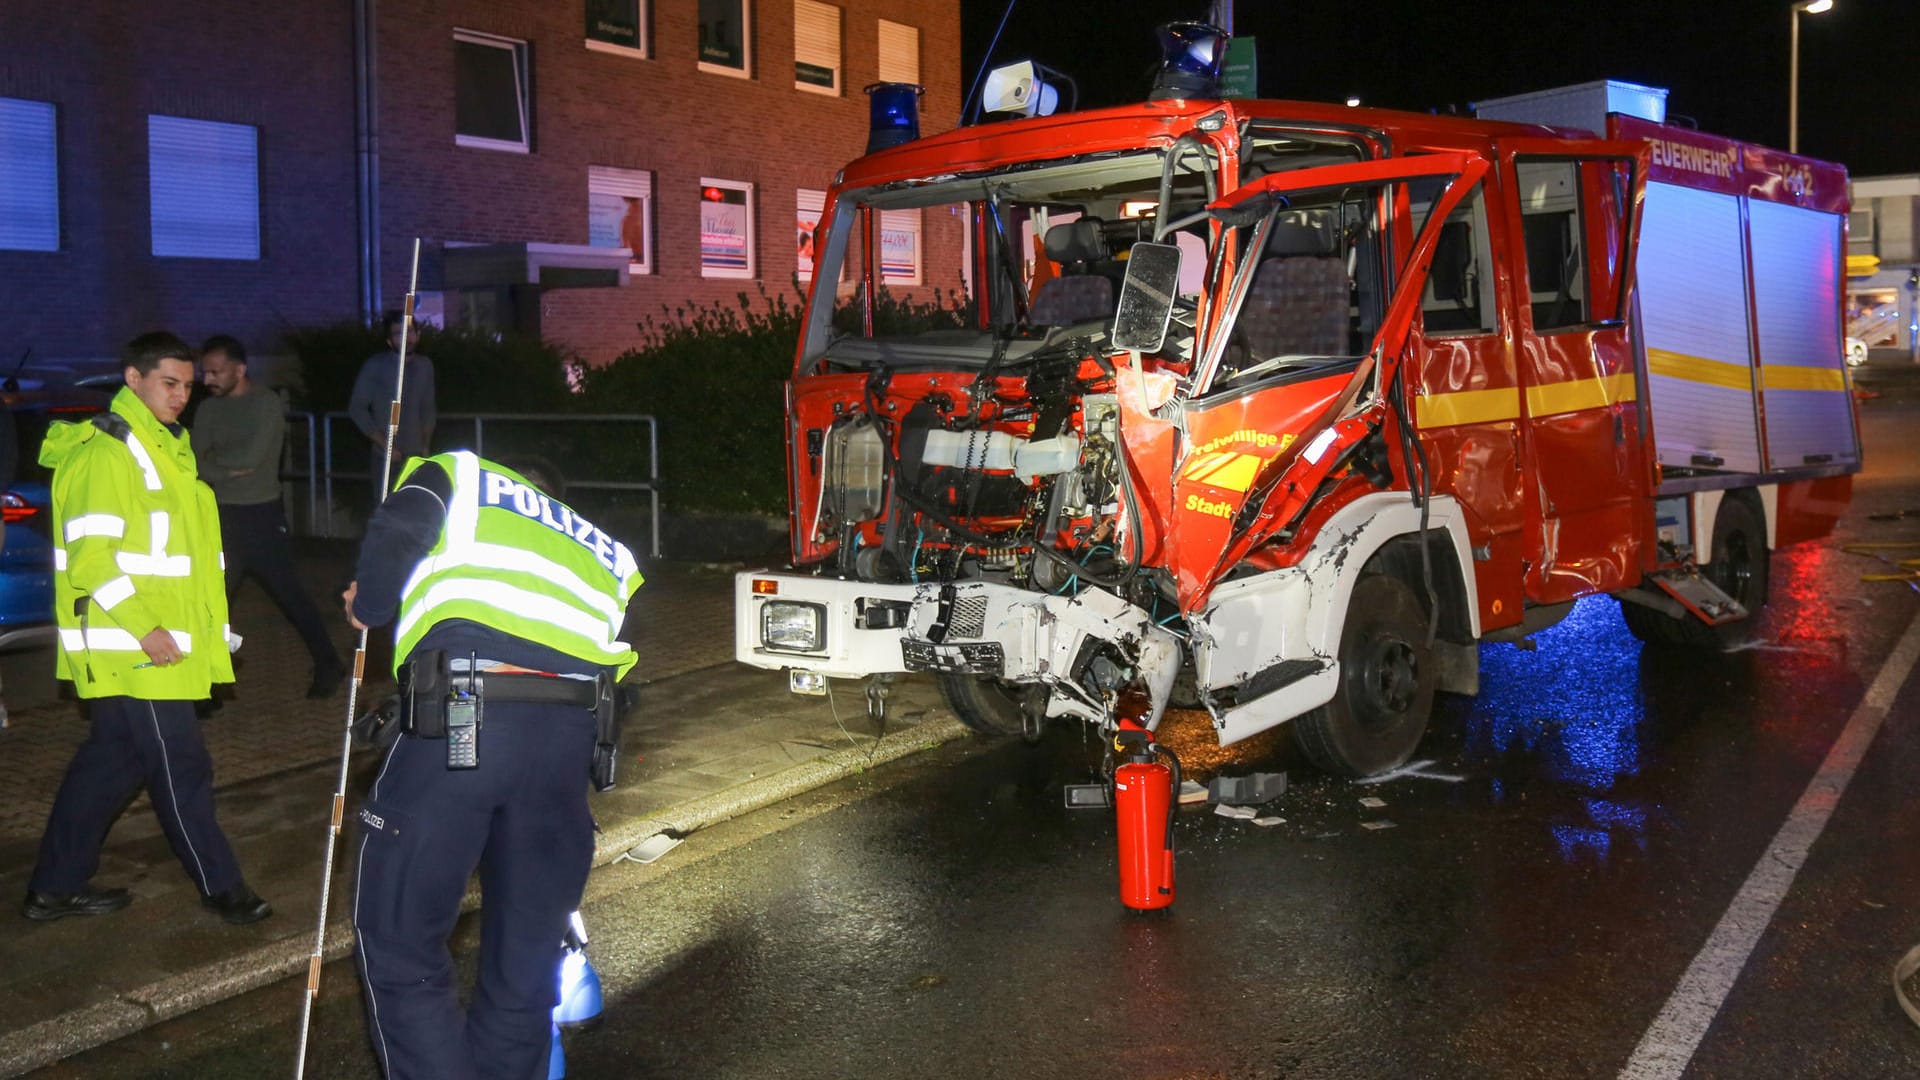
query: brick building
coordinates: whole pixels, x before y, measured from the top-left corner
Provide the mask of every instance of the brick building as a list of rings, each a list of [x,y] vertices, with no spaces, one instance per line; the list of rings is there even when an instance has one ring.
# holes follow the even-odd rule
[[[285,327],[361,317],[402,297],[413,238],[424,237],[423,311],[453,322],[532,329],[598,362],[633,344],[636,323],[684,303],[732,303],[740,292],[792,293],[800,252],[792,238],[839,166],[865,148],[868,82],[923,83],[922,132],[947,129],[960,111],[958,0],[325,0],[272,6],[226,0],[153,0],[133,6],[98,0],[21,0],[0,5],[0,363],[31,346],[36,363],[98,360],[140,330],[166,325],[191,338],[231,331],[269,352]],[[958,223],[901,218],[884,223],[889,283],[908,294],[958,281]]]

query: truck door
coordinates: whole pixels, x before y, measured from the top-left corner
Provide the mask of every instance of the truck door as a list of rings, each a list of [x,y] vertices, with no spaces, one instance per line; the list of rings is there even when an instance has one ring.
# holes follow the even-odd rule
[[[1620,153],[1619,144],[1555,139],[1516,139],[1499,141],[1510,258],[1518,269],[1512,278],[1521,402],[1522,478],[1527,502],[1523,544],[1527,568],[1523,584],[1528,600],[1552,604],[1629,586],[1639,579],[1641,551],[1653,539],[1646,501],[1652,490],[1634,348],[1626,317],[1636,218],[1645,169],[1636,157]]]
[[[1120,371],[1121,437],[1143,501],[1172,515],[1164,539],[1165,565],[1173,572],[1182,611],[1198,611],[1216,580],[1258,545],[1295,520],[1348,448],[1388,421],[1383,389],[1392,385],[1414,321],[1440,225],[1486,172],[1486,160],[1461,153],[1437,153],[1410,159],[1387,159],[1274,174],[1223,197],[1211,210],[1228,226],[1221,241],[1239,258],[1222,302],[1225,315],[1203,343],[1191,397],[1156,403],[1143,374]],[[1439,177],[1426,226],[1396,267],[1386,266],[1385,224],[1389,205],[1405,206],[1411,182]]]

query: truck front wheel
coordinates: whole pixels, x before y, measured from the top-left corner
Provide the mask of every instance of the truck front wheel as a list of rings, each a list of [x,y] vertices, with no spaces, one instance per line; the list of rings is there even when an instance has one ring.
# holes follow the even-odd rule
[[[1021,701],[1022,691],[1020,687],[987,677],[958,674],[940,674],[938,682],[942,695],[952,710],[966,727],[981,734],[992,736],[1021,735],[1027,731]]]
[[[1367,572],[1355,584],[1339,646],[1340,680],[1334,698],[1327,704],[1293,721],[1296,743],[1313,764],[1327,772],[1348,777],[1362,777],[1382,773],[1408,761],[1426,730],[1436,689],[1437,673],[1427,641],[1428,620],[1414,590],[1395,576]]]

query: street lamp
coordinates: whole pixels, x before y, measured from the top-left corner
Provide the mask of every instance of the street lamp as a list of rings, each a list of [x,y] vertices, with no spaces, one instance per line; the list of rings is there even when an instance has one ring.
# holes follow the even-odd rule
[[[1800,0],[1792,5],[1790,75],[1789,134],[1789,151],[1797,154],[1797,133],[1799,62],[1799,17],[1801,13],[1818,14],[1831,10],[1835,0]]]

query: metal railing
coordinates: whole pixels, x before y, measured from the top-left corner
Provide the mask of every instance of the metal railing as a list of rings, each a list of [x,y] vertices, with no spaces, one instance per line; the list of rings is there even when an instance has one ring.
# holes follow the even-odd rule
[[[567,489],[645,493],[648,499],[652,557],[661,557],[658,430],[654,416],[642,414],[546,414],[478,413],[474,414],[442,414],[438,419],[436,443],[440,449],[461,448],[484,456],[488,424],[541,425],[563,424],[567,426],[629,424],[646,426],[647,463],[645,480],[638,480],[567,476]],[[321,536],[335,537],[335,481],[361,486],[373,483],[369,470],[335,468],[335,425],[345,422],[351,435],[349,447],[359,447],[364,440],[345,412],[313,413],[289,412],[288,423],[304,426],[304,471],[293,467],[300,459],[299,435],[289,439],[282,476],[306,484],[307,529]],[[463,444],[450,442],[444,434],[455,425],[470,425],[471,439]]]

